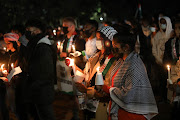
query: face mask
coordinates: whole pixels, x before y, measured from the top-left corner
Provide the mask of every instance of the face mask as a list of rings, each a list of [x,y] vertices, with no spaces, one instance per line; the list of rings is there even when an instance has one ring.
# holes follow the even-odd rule
[[[150,27],[151,32],[156,32],[156,28],[154,27]]]
[[[86,38],[89,38],[91,35],[93,33],[89,31],[91,30],[86,30],[82,33],[84,33],[84,37]]]
[[[63,27],[63,33],[66,34],[69,32],[68,29],[68,27]]]
[[[97,49],[102,50],[103,47],[102,44],[101,40],[96,40],[96,45]]]
[[[112,51],[112,55],[113,53],[114,57],[118,58],[122,58],[123,57],[123,53],[119,53],[119,48],[113,48]]]
[[[26,38],[30,41],[34,39],[35,35],[33,35],[32,36],[31,31],[25,31],[25,34]]]
[[[161,24],[161,29],[165,30],[167,26],[165,25],[167,24]]]

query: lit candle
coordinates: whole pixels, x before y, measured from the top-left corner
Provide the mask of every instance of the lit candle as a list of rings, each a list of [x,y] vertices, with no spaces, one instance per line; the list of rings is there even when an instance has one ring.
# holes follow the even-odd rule
[[[59,41],[58,40],[57,45],[58,51],[60,48],[61,42]]]
[[[170,79],[170,65],[167,65],[168,75],[168,79]]]
[[[4,68],[4,66],[6,64],[2,64],[1,67],[2,72]]]
[[[76,52],[75,45],[72,45],[73,50],[74,54]]]
[[[75,68],[74,63],[74,59],[68,58],[65,58],[70,60],[69,66],[72,67],[74,74],[75,76]]]
[[[8,74],[6,69],[5,71],[4,68],[5,64],[2,64],[1,66],[1,70],[3,74]]]
[[[56,30],[53,30],[54,35],[56,35]]]
[[[99,67],[96,68],[98,74],[99,73],[100,73],[99,69],[101,68]]]
[[[15,64],[11,63],[11,68],[14,69],[14,65]]]
[[[6,47],[2,48],[5,50],[3,51],[6,51]]]
[[[99,89],[101,89],[97,86],[101,85],[99,86],[104,85],[103,77],[101,72],[99,71],[100,67],[98,67],[96,68],[97,72],[95,80],[95,84],[98,90]]]

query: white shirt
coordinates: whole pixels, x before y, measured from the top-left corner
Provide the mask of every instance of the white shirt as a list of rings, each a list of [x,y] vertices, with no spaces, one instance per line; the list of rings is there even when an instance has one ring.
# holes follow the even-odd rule
[[[87,43],[86,41],[85,49],[86,53],[89,58],[95,54],[97,50],[96,43],[96,37],[90,40],[88,39]]]

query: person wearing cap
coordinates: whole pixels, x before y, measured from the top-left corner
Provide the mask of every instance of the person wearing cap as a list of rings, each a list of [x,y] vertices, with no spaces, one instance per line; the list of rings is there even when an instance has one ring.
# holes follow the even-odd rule
[[[7,94],[8,101],[10,105],[11,111],[14,112],[19,120],[22,120],[27,118],[27,114],[25,112],[25,108],[23,102],[22,92],[23,82],[25,80],[26,72],[25,67],[26,69],[26,64],[24,56],[23,58],[23,53],[26,51],[19,51],[23,49],[17,49],[22,46],[18,46],[18,43],[19,35],[15,33],[8,33],[4,34],[4,40],[6,44],[7,50],[9,52],[6,52],[3,58],[5,66],[6,69],[8,73],[14,68],[20,66],[22,73],[16,75],[10,80],[12,81],[5,81],[6,86]]]
[[[111,40],[112,42],[113,37],[117,32],[113,27],[109,26],[105,26],[96,32],[96,38],[97,38],[96,42],[96,46],[98,50],[96,54],[88,59],[86,66],[83,72],[86,76],[85,81],[86,84],[78,83],[77,81],[76,85],[77,89],[81,92],[86,94],[88,98],[87,107],[88,113],[87,111],[86,116],[89,118],[93,118],[97,120],[106,120],[107,118],[107,107],[109,99],[108,95],[103,93],[99,91],[101,87],[102,86],[95,86],[95,79],[97,71],[96,68],[100,66],[99,71],[103,73],[102,74],[104,81],[104,85],[105,83],[108,87],[109,85],[109,83],[110,73],[113,67],[116,62],[116,60],[112,53],[112,45]],[[96,108],[92,109],[91,109],[91,105]],[[97,105],[93,105],[95,102],[96,104]],[[101,100],[100,101],[100,102],[97,101]],[[91,115],[94,114],[94,116]],[[89,102],[92,101],[94,102]]]
[[[35,119],[48,120],[55,120],[55,118],[52,104],[54,100],[54,83],[55,77],[54,70],[53,55],[51,45],[52,45],[49,39],[45,36],[46,26],[41,20],[35,18],[33,19],[29,19],[26,23],[25,25],[26,29],[25,35],[26,37],[29,41],[27,45],[27,49],[28,53],[26,58],[28,67],[27,72],[28,74],[24,84],[24,101],[27,107],[27,111],[30,116]]]
[[[136,53],[134,49],[136,40],[134,35],[128,32],[126,33],[119,33],[115,35],[114,35],[112,43],[113,47],[113,48],[117,48],[118,52],[121,56],[121,61],[123,58],[123,62],[116,62],[116,64],[111,72],[110,85],[110,87],[106,85],[102,86],[103,91],[109,94],[111,99],[109,103],[109,120],[114,120],[115,118],[119,120],[149,120],[159,113],[158,112],[158,111],[156,103],[152,89],[147,74],[146,69],[138,53]]]

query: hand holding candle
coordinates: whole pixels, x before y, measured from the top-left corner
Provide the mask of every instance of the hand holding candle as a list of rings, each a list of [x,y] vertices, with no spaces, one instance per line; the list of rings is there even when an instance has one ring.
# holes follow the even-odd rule
[[[2,64],[0,70],[2,73],[2,74],[7,75],[8,74],[7,70],[4,69],[5,64]]]
[[[171,80],[170,74],[171,76],[170,69],[170,65],[167,65],[168,75],[168,79],[166,80],[170,83],[168,84],[173,84]]]
[[[103,77],[101,72],[99,70],[100,67],[97,67],[96,71],[97,69],[97,72],[95,81],[95,85],[104,85]]]

